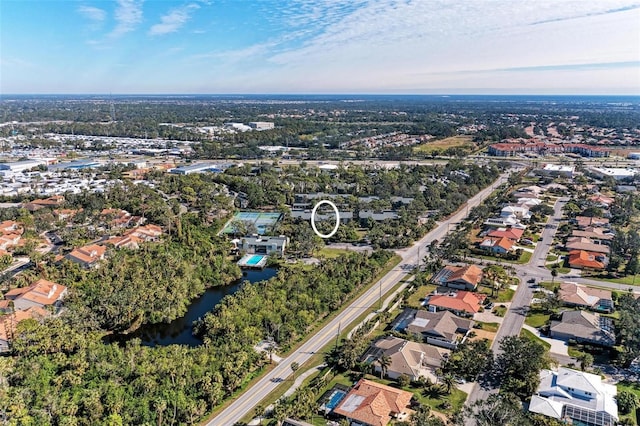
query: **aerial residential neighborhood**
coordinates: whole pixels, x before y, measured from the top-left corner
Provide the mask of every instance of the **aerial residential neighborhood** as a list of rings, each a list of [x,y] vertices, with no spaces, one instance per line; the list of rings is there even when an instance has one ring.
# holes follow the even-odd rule
[[[0,127],[3,150],[0,214],[0,352],[9,367],[0,383],[0,417],[18,424],[65,424],[82,418],[81,424],[323,425],[475,425],[514,424],[530,426],[638,424],[640,355],[640,279],[640,199],[637,191],[635,110],[582,116],[553,106],[515,103],[513,113],[496,110],[487,122],[484,108],[473,102],[439,100],[433,104],[402,100],[395,106],[310,100],[260,105],[229,100],[202,103],[226,108],[205,121],[191,122],[181,103],[144,104],[175,115],[176,124],[164,119],[149,137],[113,118],[111,108],[138,110],[128,100],[87,102],[109,120],[81,123],[36,120],[38,114],[59,113],[47,100],[29,123],[13,120]],[[422,127],[404,124],[414,116],[438,120]],[[19,100],[6,106],[8,115],[26,111]],[[292,120],[311,131],[292,137]],[[614,118],[626,124],[621,127],[592,124]],[[324,119],[332,132],[320,130]],[[421,113],[425,104],[435,115]]]

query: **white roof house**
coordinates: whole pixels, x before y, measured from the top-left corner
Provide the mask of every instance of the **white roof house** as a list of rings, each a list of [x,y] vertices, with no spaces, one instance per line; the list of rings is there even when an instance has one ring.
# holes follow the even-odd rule
[[[505,206],[501,211],[501,217],[514,217],[520,219],[528,219],[531,217],[531,213],[529,212],[529,208],[525,206]]]
[[[532,396],[530,404],[529,411],[541,414],[558,419],[564,419],[569,418],[589,424],[600,426],[614,426],[618,419],[618,410],[616,400],[617,390],[615,385],[603,383],[600,376],[566,368],[561,367],[556,371],[543,369],[540,373],[540,384],[536,393]]]

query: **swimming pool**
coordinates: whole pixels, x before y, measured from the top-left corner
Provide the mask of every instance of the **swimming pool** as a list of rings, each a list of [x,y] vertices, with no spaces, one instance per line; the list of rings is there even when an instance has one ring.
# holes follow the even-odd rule
[[[341,390],[335,390],[330,396],[328,401],[329,402],[325,403],[325,407],[331,410],[335,408],[341,401],[346,395],[347,393]]]
[[[250,266],[254,266],[258,264],[264,257],[265,256],[257,255],[253,255],[253,256],[246,260],[245,263]]]

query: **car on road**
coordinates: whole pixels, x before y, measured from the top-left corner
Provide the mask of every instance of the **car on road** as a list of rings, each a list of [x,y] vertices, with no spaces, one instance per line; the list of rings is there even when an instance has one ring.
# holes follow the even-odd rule
[[[531,279],[527,280],[528,281],[526,282],[531,284],[536,282],[536,279],[534,278],[529,278]]]

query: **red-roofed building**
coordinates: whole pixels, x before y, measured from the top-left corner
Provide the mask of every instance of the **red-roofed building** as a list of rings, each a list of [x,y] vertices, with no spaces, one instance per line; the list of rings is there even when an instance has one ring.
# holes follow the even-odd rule
[[[480,243],[479,247],[488,251],[499,254],[505,254],[510,252],[513,248],[514,242],[508,238],[504,237],[497,238],[489,237],[484,240]]]
[[[588,269],[601,270],[605,268],[606,264],[606,257],[600,253],[590,252],[582,250],[574,250],[569,253],[569,264],[571,268],[582,269]]]
[[[152,224],[147,225],[138,227],[126,232],[125,235],[128,235],[136,237],[144,241],[157,241],[159,236],[161,236],[163,232],[160,226]]]
[[[480,311],[482,307],[481,304],[485,299],[487,295],[465,291],[457,291],[457,292],[438,295],[433,295],[428,298],[426,305],[430,311],[436,311],[447,310],[459,315],[470,316]]]
[[[25,310],[31,307],[36,307],[43,308],[49,306],[53,306],[58,307],[61,301],[67,293],[67,287],[44,279],[40,279],[27,287],[12,289],[5,294],[5,299],[13,301],[15,310]]]
[[[521,229],[517,229],[510,227],[506,228],[500,228],[490,231],[487,235],[488,237],[499,238],[507,238],[512,241],[517,242],[522,236],[525,230]]]
[[[477,265],[456,266],[450,265],[444,268],[433,278],[433,282],[437,284],[457,289],[474,290],[480,282],[482,278],[482,271]]]
[[[68,254],[67,254],[66,258],[83,266],[84,267],[90,267],[96,265],[98,261],[103,259],[106,251],[106,247],[94,244],[74,249]]]
[[[5,315],[0,315],[0,352],[7,352],[10,348],[9,346],[14,337],[18,323],[24,320],[31,319],[39,320],[49,315],[44,309],[36,307],[32,307],[22,311],[17,311],[13,313]]]
[[[361,379],[349,392],[342,400],[338,406],[333,410],[334,413],[345,417],[355,424],[367,426],[387,426],[392,419],[406,419],[412,411],[408,407],[413,396],[412,393],[364,379]]]

